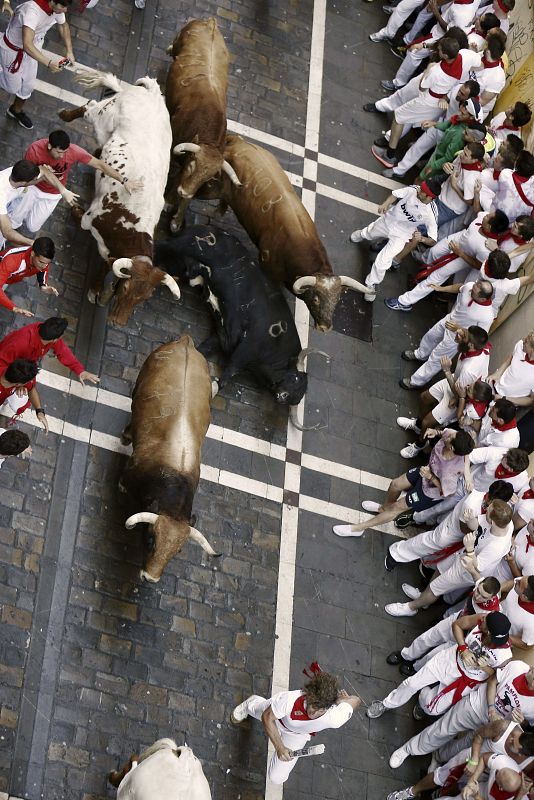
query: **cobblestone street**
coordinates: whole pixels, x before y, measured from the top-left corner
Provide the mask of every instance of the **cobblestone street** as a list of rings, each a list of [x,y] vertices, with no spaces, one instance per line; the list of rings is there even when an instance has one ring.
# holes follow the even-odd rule
[[[309,329],[309,345],[330,352],[331,363],[311,357],[304,420],[320,427],[296,437],[283,408],[241,375],[213,400],[211,430],[203,448],[201,483],[194,502],[197,525],[223,557],[212,561],[190,541],[154,586],[137,577],[144,557],[142,534],[123,528],[128,509],[117,485],[127,457],[118,437],[129,419],[129,400],[141,364],[156,346],[189,332],[198,345],[212,328],[208,312],[192,289],[184,288],[179,303],[164,288],[135,310],[126,327],[107,325],[107,309],[89,304],[86,294],[100,262],[91,235],[79,229],[62,203],[46,228],[58,247],[50,282],[59,289],[59,299],[42,296],[29,280],[9,290],[41,320],[56,313],[69,319],[67,341],[87,369],[100,374],[102,392],[80,387],[54,359],[46,358],[38,380],[48,417],[55,421],[48,435],[26,424],[33,446],[32,460],[9,459],[0,471],[0,616],[0,799],[99,800],[116,795],[106,781],[107,773],[161,736],[189,744],[202,761],[215,800],[279,800],[278,787],[265,788],[267,745],[259,723],[247,722],[238,729],[229,724],[230,709],[249,694],[302,686],[302,669],[315,658],[368,704],[393,688],[400,675],[384,658],[437,616],[435,611],[397,622],[383,612],[384,603],[400,597],[402,580],[422,581],[414,568],[385,574],[382,561],[392,534],[369,528],[362,539],[338,540],[330,534],[333,523],[353,517],[361,498],[379,500],[390,479],[405,470],[398,451],[407,441],[394,419],[416,402],[397,385],[404,372],[399,356],[442,311],[430,302],[415,319],[354,298],[350,311],[369,332],[370,342],[334,331],[327,335]],[[163,82],[169,62],[165,49],[189,17],[215,16],[231,53],[228,127],[269,148],[315,205],[315,220],[336,272],[362,280],[368,270],[361,250],[348,242],[349,232],[366,223],[395,183],[381,176],[369,148],[381,129],[379,117],[361,112],[361,104],[382,95],[378,79],[393,72],[394,56],[366,39],[383,15],[376,4],[338,0],[326,5],[201,0],[192,8],[178,8],[172,0],[148,0],[144,12],[124,0],[102,0],[94,9],[69,15],[76,56],[81,64],[113,72],[129,83],[147,73]],[[387,765],[390,754],[417,728],[409,707],[371,722],[362,707],[344,729],[324,735],[325,755],[300,762],[283,791],[284,800],[380,800],[419,774],[426,761],[410,759],[395,773]],[[70,72],[58,76],[40,75],[43,82],[27,104],[36,128],[28,132],[0,114],[2,169],[20,158],[28,144],[60,126],[56,112],[67,103],[60,90],[82,95]],[[308,83],[314,13],[325,12],[321,91]],[[69,185],[86,208],[92,195],[93,170],[77,167]],[[318,147],[310,148],[308,107],[314,91],[321,101]],[[72,140],[90,150],[96,147],[89,126],[80,119],[68,127]],[[406,285],[406,275],[392,272],[385,279],[383,297]],[[0,318],[1,335],[25,323],[3,308]],[[215,205],[195,201],[190,215],[201,221],[214,215]],[[229,212],[219,224],[235,229],[254,255],[254,249]],[[59,39],[52,35],[45,46],[57,52]]]

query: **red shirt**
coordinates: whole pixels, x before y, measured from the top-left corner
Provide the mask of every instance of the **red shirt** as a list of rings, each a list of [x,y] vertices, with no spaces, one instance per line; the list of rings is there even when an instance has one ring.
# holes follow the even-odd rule
[[[54,159],[51,155],[48,145],[48,138],[43,138],[32,143],[28,148],[24,156],[25,159],[40,166],[47,165],[51,167],[55,175],[62,184],[66,186],[67,175],[71,168],[77,163],[87,163],[93,158],[89,152],[77,145],[71,143],[60,159]],[[58,190],[46,182],[42,181],[35,185],[42,191],[51,194],[59,194]]]
[[[48,266],[43,270],[33,267],[30,262],[30,258],[32,250],[31,246],[19,246],[10,248],[0,252],[0,305],[12,310],[15,305],[6,295],[2,287],[7,284],[11,284],[19,282],[25,278],[34,275],[40,276],[39,281],[40,285],[46,285],[48,274]]]
[[[43,343],[39,336],[38,330],[40,323],[33,323],[12,332],[0,341],[0,374],[3,374],[8,366],[16,359],[26,359],[39,362],[48,351],[52,349],[59,361],[65,366],[79,375],[84,371],[84,367],[76,358],[68,346],[60,339],[53,342]]]

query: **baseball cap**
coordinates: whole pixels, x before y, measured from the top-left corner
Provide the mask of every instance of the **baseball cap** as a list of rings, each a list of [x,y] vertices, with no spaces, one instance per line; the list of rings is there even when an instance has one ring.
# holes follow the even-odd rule
[[[470,98],[465,101],[465,106],[468,113],[473,116],[475,120],[480,122],[482,121],[481,112],[481,108],[479,100],[475,98]]]
[[[503,645],[507,643],[511,625],[510,621],[506,615],[500,612],[492,612],[486,616],[486,625],[493,645]]]

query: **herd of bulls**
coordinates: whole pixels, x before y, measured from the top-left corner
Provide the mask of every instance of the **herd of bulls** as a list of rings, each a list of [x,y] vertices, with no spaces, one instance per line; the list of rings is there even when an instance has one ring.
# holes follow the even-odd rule
[[[114,298],[109,320],[124,326],[137,303],[147,300],[159,284],[165,285],[178,300],[181,296],[177,278],[201,289],[213,313],[216,333],[197,349],[189,335],[160,346],[147,358],[134,388],[131,420],[122,437],[134,447],[120,485],[136,508],[125,524],[128,528],[148,522],[151,548],[140,577],[156,583],[170,560],[190,537],[212,556],[218,555],[192,521],[192,505],[200,474],[201,447],[210,421],[210,404],[213,394],[238,373],[246,370],[281,403],[296,408],[307,388],[305,362],[310,349],[303,350],[282,285],[304,300],[319,331],[329,331],[340,295],[346,287],[364,293],[367,289],[351,277],[335,276],[313,222],[274,155],[227,131],[226,110],[229,54],[214,19],[193,20],[184,27],[168,50],[173,59],[167,78],[164,99],[157,81],[144,76],[133,86],[122,85],[115,76],[93,70],[78,70],[76,80],[89,88],[106,87],[113,95],[59,114],[66,122],[82,117],[92,123],[102,158],[126,177],[125,186],[99,172],[92,203],[87,210],[77,209],[82,228],[92,232],[105,266],[89,297],[104,305]],[[169,797],[210,798],[209,788],[193,754],[164,739],[142,755],[142,768],[115,774],[120,796],[148,798],[141,787],[150,775],[149,760],[159,774],[169,774]],[[187,206],[194,197],[219,200],[223,210],[229,205],[259,252],[259,265],[235,236],[212,224],[183,227]],[[172,207],[171,236],[154,244],[154,235],[165,205]],[[215,350],[222,350],[228,362],[219,380],[212,380],[206,360]],[[158,800],[166,800],[167,794],[160,790]]]

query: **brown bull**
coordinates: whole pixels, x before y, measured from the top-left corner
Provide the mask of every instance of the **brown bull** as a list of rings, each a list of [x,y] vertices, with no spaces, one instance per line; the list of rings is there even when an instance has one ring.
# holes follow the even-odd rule
[[[242,185],[237,187],[224,175],[208,184],[201,193],[203,197],[220,199],[224,208],[228,203],[259,250],[260,263],[265,271],[275,279],[286,284],[289,289],[305,301],[319,331],[331,330],[334,312],[344,287],[368,294],[369,289],[354,279],[346,276],[335,276],[327,254],[311,218],[295,192],[277,159],[266,150],[235,135],[228,135],[226,141],[225,156],[239,176]]]
[[[150,523],[154,539],[154,547],[140,576],[150,581],[158,582],[167,563],[181,550],[187,538],[193,539],[211,556],[217,555],[202,534],[191,525],[192,504],[199,480],[201,446],[210,422],[211,381],[206,360],[195,348],[192,339],[183,335],[180,339],[160,346],[147,358],[139,374],[133,393],[131,422],[123,433],[123,443],[133,443],[133,451],[121,481],[122,487],[141,510],[127,519],[125,524],[128,529],[140,522]]]
[[[171,225],[174,231],[181,226],[187,205],[204,183],[224,170],[231,180],[240,185],[235,173],[224,159],[229,54],[214,17],[203,20],[191,20],[181,31],[167,51],[174,57],[166,79],[165,95],[170,116],[173,138],[173,153],[177,155],[188,153],[176,177],[172,177],[168,189],[170,202],[174,203],[176,191],[181,200]]]

